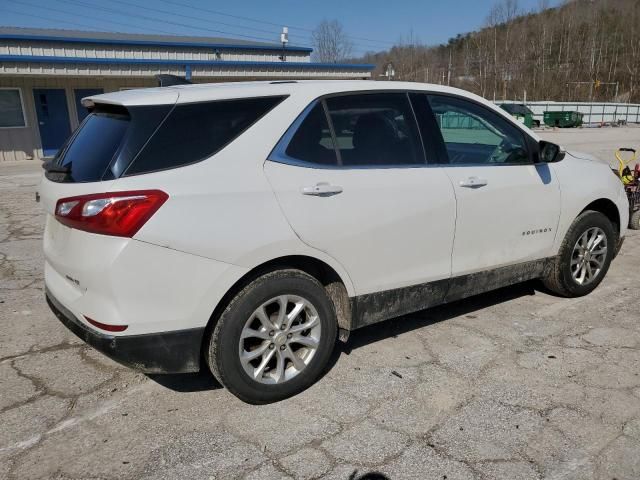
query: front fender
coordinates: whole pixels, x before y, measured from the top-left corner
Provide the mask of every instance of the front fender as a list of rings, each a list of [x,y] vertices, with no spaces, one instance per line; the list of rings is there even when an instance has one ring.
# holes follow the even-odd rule
[[[620,238],[626,234],[629,218],[629,210],[627,197],[621,182],[612,172],[609,166],[603,162],[581,159],[567,154],[564,160],[555,164],[550,164],[559,181],[561,194],[560,198],[561,204],[560,215],[552,252],[557,254],[569,228],[577,216],[589,205],[598,200],[604,200],[612,203],[616,207],[620,221],[619,232]]]

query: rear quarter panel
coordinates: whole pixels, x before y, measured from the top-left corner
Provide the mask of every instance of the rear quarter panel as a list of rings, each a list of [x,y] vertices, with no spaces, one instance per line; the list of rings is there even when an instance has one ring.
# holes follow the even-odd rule
[[[270,260],[287,255],[308,255],[323,261],[331,266],[341,276],[350,295],[355,295],[349,276],[341,265],[325,253],[307,246],[297,237],[284,216],[264,173],[263,164],[277,141],[310,100],[290,98],[278,106],[221,151],[212,157],[194,164],[159,172],[120,178],[115,188],[119,190],[140,189],[161,189],[169,195],[169,199],[135,236],[137,240],[250,269]]]

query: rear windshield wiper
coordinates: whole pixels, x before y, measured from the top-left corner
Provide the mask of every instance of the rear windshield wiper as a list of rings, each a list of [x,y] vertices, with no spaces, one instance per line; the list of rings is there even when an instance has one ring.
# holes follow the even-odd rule
[[[55,164],[55,159],[43,162],[42,168],[48,173],[70,174],[71,172],[70,167]]]

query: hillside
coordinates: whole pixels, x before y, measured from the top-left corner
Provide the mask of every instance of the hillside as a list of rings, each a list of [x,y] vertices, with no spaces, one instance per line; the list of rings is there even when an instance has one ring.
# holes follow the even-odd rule
[[[537,13],[518,15],[515,0],[505,0],[493,8],[487,18],[485,27],[478,31],[457,36],[444,45],[428,47],[413,41],[404,42],[388,51],[364,56],[364,61],[377,64],[376,76],[382,74],[390,61],[395,69],[395,79],[448,84],[469,90],[491,99],[522,99],[526,93],[528,100],[585,101],[625,101],[640,102],[640,0],[570,0],[558,8],[544,9]]]

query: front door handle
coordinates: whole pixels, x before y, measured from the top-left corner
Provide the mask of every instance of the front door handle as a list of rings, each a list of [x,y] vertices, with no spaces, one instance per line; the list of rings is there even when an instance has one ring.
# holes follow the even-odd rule
[[[321,196],[330,196],[342,193],[344,189],[340,186],[334,185],[324,182],[320,182],[313,186],[303,187],[301,190],[304,195]]]
[[[460,181],[459,184],[461,187],[472,188],[476,188],[488,185],[488,180],[480,178],[473,176],[472,176]]]

